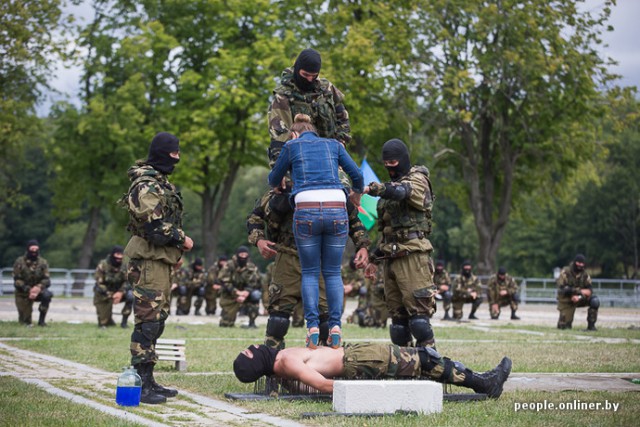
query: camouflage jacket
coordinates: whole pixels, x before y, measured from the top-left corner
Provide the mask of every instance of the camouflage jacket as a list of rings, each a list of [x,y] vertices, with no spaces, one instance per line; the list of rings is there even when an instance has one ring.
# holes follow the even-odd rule
[[[270,153],[270,158],[276,159],[282,145],[290,139],[290,128],[296,114],[301,113],[309,115],[320,137],[337,139],[347,144],[351,141],[349,115],[343,103],[344,96],[328,79],[318,78],[315,83],[315,90],[308,92],[301,92],[295,84],[293,78],[293,68],[288,68],[283,71],[280,83],[273,92],[274,98],[268,110],[268,118],[269,132],[272,142],[272,149],[276,147],[276,152]]]
[[[360,290],[365,284],[364,271],[360,269],[353,270],[350,266],[346,265],[348,266],[342,268],[342,278],[344,285],[351,285],[352,289],[348,296],[352,297],[358,295]]]
[[[585,271],[576,273],[574,269],[574,264],[572,263],[568,266],[563,268],[556,282],[558,289],[558,299],[569,299],[573,295],[581,295],[580,289],[588,289],[592,290],[592,284],[590,275]]]
[[[172,286],[174,284],[180,285],[184,284],[187,278],[188,273],[186,269],[184,268],[177,268],[179,269],[172,268],[170,278]]]
[[[257,267],[253,262],[248,261],[246,267],[239,267],[237,263],[237,258],[235,254],[220,271],[218,277],[219,282],[222,286],[224,293],[233,295],[235,290],[255,290],[261,288],[260,275]]]
[[[103,295],[111,296],[114,293],[119,291],[124,292],[128,290],[129,286],[127,279],[127,273],[124,264],[119,267],[114,266],[109,262],[109,258],[100,261],[94,273],[95,283],[95,291]]]
[[[462,274],[459,274],[455,280],[453,292],[453,298],[459,298],[470,297],[471,292],[477,292],[478,297],[482,295],[482,290],[480,281],[476,275],[472,274],[468,277],[466,277]]]
[[[377,206],[378,220],[378,228],[381,237],[378,245],[377,252],[387,255],[402,251],[417,252],[430,252],[434,249],[427,237],[431,232],[431,212],[434,198],[427,168],[423,166],[413,166],[408,173],[398,181],[377,184],[369,194],[373,196],[380,196]],[[402,200],[397,200],[390,197],[391,187],[395,186],[404,186],[405,196]]]
[[[490,277],[487,285],[488,289],[488,295],[489,303],[497,303],[500,298],[500,291],[504,290],[508,291],[508,295],[512,296],[516,294],[518,290],[518,286],[514,278],[507,274],[505,274],[504,280],[500,280],[496,273]]]
[[[120,203],[128,209],[130,218],[128,229],[133,235],[123,253],[131,259],[147,259],[160,261],[173,265],[180,259],[185,238],[185,234],[182,227],[183,204],[181,195],[174,185],[169,182],[167,176],[140,161],[128,169],[128,177],[132,183],[127,194],[121,198]]]
[[[30,288],[37,285],[44,289],[49,287],[51,283],[50,278],[48,262],[43,257],[38,257],[37,260],[30,260],[24,255],[16,259],[13,268],[14,285],[17,291],[23,293],[28,293]]]
[[[210,267],[206,275],[206,281],[207,285],[212,285],[218,283],[218,277],[221,269],[220,268],[216,262],[215,264]]]
[[[200,271],[196,271],[190,267],[186,272],[185,283],[189,288],[198,288],[206,284],[207,273],[204,270]]]
[[[435,286],[439,289],[440,286],[445,285],[451,287],[451,279],[449,273],[445,270],[441,271],[443,272],[434,272],[433,279]]]
[[[271,203],[275,197],[288,197],[284,195],[276,195],[271,189],[257,200],[253,210],[248,216],[246,224],[249,244],[256,245],[259,240],[267,239],[276,243],[275,249],[280,252],[287,253],[298,257],[293,231],[293,209],[286,199],[275,205]],[[369,248],[370,240],[364,226],[358,216],[358,208],[350,202],[346,202],[349,216],[349,234],[356,248],[356,251],[364,247]]]

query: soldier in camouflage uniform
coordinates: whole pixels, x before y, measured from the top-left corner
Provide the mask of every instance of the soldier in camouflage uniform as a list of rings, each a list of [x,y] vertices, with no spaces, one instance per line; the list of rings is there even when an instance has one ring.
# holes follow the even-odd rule
[[[590,276],[585,270],[585,257],[581,254],[577,254],[570,266],[564,268],[557,280],[557,308],[560,313],[557,325],[558,329],[571,329],[576,307],[588,307],[587,316],[587,331],[596,331],[595,322],[596,324],[600,302],[598,297],[594,295]]]
[[[206,272],[204,271],[203,260],[200,258],[196,258],[187,271],[186,276],[178,288],[178,293],[179,297],[177,303],[176,315],[189,315],[192,300],[195,295],[196,299],[194,306],[196,316],[202,315],[200,311],[204,302],[206,278]]]
[[[375,279],[365,278],[365,285],[367,289],[367,304],[365,309],[363,315],[359,317],[358,322],[361,327],[378,327],[385,328],[389,315],[384,292],[384,279],[383,268],[379,267],[376,273]]]
[[[219,274],[218,279],[222,287],[220,300],[220,304],[222,311],[220,322],[220,327],[230,327],[234,326],[238,313],[242,306],[246,308],[249,319],[249,324],[245,327],[252,328],[257,328],[255,321],[259,314],[259,304],[261,297],[261,287],[259,271],[256,265],[250,261],[248,247],[241,246],[237,249],[236,253],[221,270]]]
[[[132,290],[127,280],[126,270],[123,265],[123,246],[116,245],[112,249],[110,254],[103,260],[98,265],[94,273],[95,282],[94,291],[94,305],[96,308],[98,320],[98,327],[103,328],[115,325],[112,315],[113,305],[118,304],[122,301],[124,305],[121,312],[122,316],[120,327],[126,328],[128,318],[131,313],[134,299]]]
[[[253,345],[241,352],[234,361],[234,373],[241,382],[248,383],[254,382],[264,375],[299,381],[323,393],[333,393],[333,378],[350,379],[424,379],[471,388],[477,393],[484,393],[490,398],[498,398],[511,371],[512,361],[505,356],[497,367],[490,371],[479,374],[466,367],[460,362],[441,356],[433,347],[401,347],[393,344],[359,343],[345,345],[337,350],[321,347],[313,350],[308,348],[291,348],[276,350],[263,345],[257,346]]]
[[[434,334],[430,324],[430,318],[436,310],[435,299],[436,290],[433,280],[433,265],[430,255],[433,249],[432,245],[428,238],[431,232],[431,214],[434,197],[429,177],[429,170],[424,166],[411,166],[408,149],[400,139],[392,139],[383,144],[382,157],[392,181],[384,183],[370,183],[365,190],[372,196],[380,196],[377,207],[378,217],[378,228],[381,238],[375,251],[370,258],[371,262],[366,270],[367,277],[373,278],[377,269],[376,264],[380,263],[384,264],[384,284],[386,301],[392,321],[390,332],[391,341],[396,345],[412,346],[414,336],[416,347],[435,346]]]
[[[498,319],[500,314],[500,307],[510,306],[511,310],[511,320],[520,320],[516,313],[520,299],[518,292],[518,286],[514,278],[508,275],[504,267],[500,267],[496,275],[491,276],[487,284],[488,290],[487,290],[489,305],[491,319]]]
[[[219,274],[222,268],[227,264],[228,260],[227,255],[220,255],[216,263],[210,267],[207,273],[206,280],[205,296],[204,296],[206,303],[205,313],[208,315],[215,315],[217,308],[217,301],[220,296],[221,285],[218,279]]]
[[[187,274],[186,269],[182,268],[183,262],[182,258],[172,267],[170,279],[171,284],[170,291],[170,298],[169,305],[171,308],[171,303],[173,300],[178,298],[178,290],[180,285],[186,278]],[[176,315],[177,313],[177,308],[176,309]],[[175,305],[177,306],[177,301]]]
[[[257,247],[264,258],[269,259],[275,257],[272,277],[269,287],[269,303],[267,307],[269,314],[264,344],[273,348],[284,348],[286,335],[290,325],[296,326],[295,312],[301,307],[301,267],[293,234],[293,209],[288,199],[288,193],[277,194],[270,190],[257,200],[253,210],[247,218],[248,241]],[[360,257],[366,259],[370,242],[365,228],[359,219],[357,207],[347,200],[347,208],[349,220],[349,234]],[[324,281],[321,274],[319,282],[320,290],[320,342],[325,343],[328,336],[328,309],[324,287]],[[304,318],[298,320],[303,327]],[[294,314],[293,325],[289,319]]]
[[[177,390],[165,388],[156,382],[153,376],[154,366],[158,359],[155,349],[156,341],[163,333],[166,320],[170,313],[171,271],[181,258],[183,253],[192,249],[194,241],[182,230],[183,203],[181,193],[167,180],[180,158],[178,137],[162,131],[151,140],[147,160],[140,160],[127,171],[132,185],[120,201],[128,209],[130,218],[128,230],[133,234],[123,253],[129,258],[128,279],[133,286],[135,327],[131,337],[130,351],[132,356],[131,362],[141,376],[142,382],[141,403],[157,404],[166,402],[166,397],[177,396]]]
[[[434,278],[434,283],[437,289],[438,294],[436,295],[442,299],[443,303],[444,316],[442,320],[452,320],[452,317],[448,314],[451,307],[452,296],[451,283],[451,279],[448,272],[444,269],[444,261],[438,260],[435,267]]]
[[[346,145],[351,141],[349,117],[343,102],[344,96],[329,80],[318,77],[321,66],[321,58],[319,53],[312,49],[305,49],[300,53],[295,62],[293,68],[288,68],[283,71],[280,83],[273,92],[274,98],[268,110],[268,121],[271,140],[269,152],[269,160],[274,163],[282,147],[291,138],[290,129],[297,113],[308,114],[320,137],[336,139]]]
[[[342,267],[341,271],[344,288],[343,313],[345,312],[346,308],[347,298],[358,298],[358,304],[355,310],[347,319],[349,323],[360,323],[360,318],[364,316],[368,303],[367,289],[365,282],[364,272],[362,269],[358,269],[355,264],[355,255],[350,258],[348,265]]]
[[[38,326],[47,326],[45,322],[46,315],[53,295],[49,289],[51,282],[50,283],[49,267],[46,259],[40,257],[39,244],[36,240],[31,240],[27,243],[26,254],[17,258],[13,267],[13,275],[15,291],[15,301],[19,317],[19,323],[30,327],[32,324],[32,310],[34,302],[39,302],[39,315]]]
[[[472,273],[472,266],[470,260],[464,260],[461,274],[455,278],[452,300],[453,310],[453,318],[457,320],[461,319],[463,315],[463,305],[471,302],[472,306],[468,319],[478,319],[475,315],[478,308],[483,301],[481,284],[479,278]]]

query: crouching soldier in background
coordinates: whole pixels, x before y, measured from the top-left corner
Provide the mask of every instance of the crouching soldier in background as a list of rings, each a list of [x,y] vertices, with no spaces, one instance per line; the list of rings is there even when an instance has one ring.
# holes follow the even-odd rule
[[[510,306],[511,310],[511,320],[517,320],[521,319],[516,314],[520,300],[518,292],[518,286],[516,282],[506,271],[505,267],[500,267],[496,275],[491,276],[488,283],[488,296],[490,313],[491,319],[498,320],[501,311],[499,307]]]
[[[472,305],[471,311],[468,318],[473,320],[478,318],[475,315],[477,309],[483,301],[480,280],[472,272],[472,266],[469,260],[463,262],[462,273],[456,278],[452,297],[453,313],[453,317],[457,320],[461,319],[463,315],[463,305],[466,303],[471,303]]]
[[[259,304],[262,296],[261,291],[260,275],[257,266],[249,260],[249,253],[248,248],[240,245],[235,254],[222,269],[219,274],[218,279],[222,286],[222,294],[220,300],[220,304],[222,311],[220,322],[220,327],[233,327],[241,306],[246,306],[249,321],[248,328],[257,328],[255,321],[259,314]]]
[[[204,271],[203,260],[200,258],[196,258],[187,271],[184,280],[179,284],[178,291],[179,298],[178,296],[176,315],[187,315],[189,314],[193,297],[197,297],[194,306],[196,316],[201,315],[200,311],[203,304],[205,293],[205,286],[206,272]]]
[[[585,270],[585,259],[584,255],[578,253],[570,266],[564,268],[557,280],[558,291],[557,298],[558,303],[557,308],[560,313],[557,325],[558,329],[571,329],[576,307],[589,307],[587,313],[587,331],[596,331],[595,322],[596,324],[600,302],[597,296],[593,295],[592,285],[590,276]]]
[[[35,240],[30,240],[27,244],[27,250],[26,254],[16,259],[13,268],[13,273],[15,292],[15,301],[19,316],[19,323],[30,327],[32,324],[32,308],[35,301],[40,302],[38,326],[46,326],[45,319],[53,293],[49,290],[50,282],[49,268],[47,261],[43,258],[39,256],[39,243]]]
[[[132,311],[134,297],[130,286],[127,280],[127,275],[126,270],[123,265],[123,247],[116,245],[108,256],[98,264],[94,274],[95,279],[94,294],[94,305],[96,308],[98,320],[98,327],[103,328],[115,325],[112,315],[113,305],[124,301],[124,306],[122,310],[122,318],[120,326],[126,329],[128,318]]]

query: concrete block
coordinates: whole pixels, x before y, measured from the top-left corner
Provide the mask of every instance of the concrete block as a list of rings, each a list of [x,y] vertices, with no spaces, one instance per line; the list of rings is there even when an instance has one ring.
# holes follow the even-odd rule
[[[427,414],[441,412],[443,405],[443,391],[442,384],[425,380],[338,380],[334,382],[333,399],[333,411],[340,413],[393,413],[397,411],[413,411]]]

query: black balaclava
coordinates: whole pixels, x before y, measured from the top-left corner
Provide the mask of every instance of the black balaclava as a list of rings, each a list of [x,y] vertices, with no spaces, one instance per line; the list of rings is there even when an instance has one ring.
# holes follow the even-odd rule
[[[124,250],[122,246],[118,245],[113,246],[113,247],[109,256],[109,260],[110,264],[116,267],[120,267],[122,264],[122,258],[118,259],[117,259],[113,256],[118,253],[122,255]]]
[[[247,383],[254,382],[264,375],[268,376],[273,375],[275,361],[278,350],[262,345],[256,346],[252,344],[249,348],[253,354],[253,358],[248,357],[242,353],[238,355],[233,364],[234,373],[240,382]]]
[[[442,261],[437,261],[436,266],[436,271],[438,272],[442,272],[444,269],[444,262]]]
[[[408,173],[411,168],[411,164],[408,149],[404,142],[399,139],[391,139],[384,143],[382,150],[382,157],[384,161],[396,160],[399,162],[397,166],[393,167],[386,167],[392,180],[396,181]]]
[[[470,277],[471,275],[471,262],[467,260],[463,262],[462,274],[466,277]]]
[[[38,259],[39,255],[39,249],[35,250],[36,251],[31,251],[28,249],[32,246],[38,246],[39,248],[39,243],[36,239],[32,239],[27,242],[27,246],[26,247],[27,251],[26,254],[26,258],[32,261],[34,261]]]
[[[236,257],[238,265],[238,266],[242,268],[246,266],[248,261],[248,256],[249,251],[247,247],[245,246],[241,246],[237,249],[236,253]],[[247,257],[242,257],[238,256],[242,253],[246,253]]]
[[[579,272],[584,271],[584,267],[585,261],[586,263],[585,256],[582,254],[577,254],[574,259],[573,268],[575,272]],[[579,262],[583,264],[582,266],[578,267],[575,263]]]
[[[203,260],[200,258],[196,258],[192,265],[192,269],[195,271],[199,271],[202,270],[203,264]],[[198,268],[199,267],[201,268]]]
[[[175,136],[166,132],[159,132],[152,140],[149,149],[148,157],[146,163],[155,169],[167,175],[171,174],[179,160],[170,156],[170,153],[179,151],[179,139]]]
[[[224,262],[228,261],[228,257],[225,255],[221,255],[218,257],[218,261],[217,261],[219,269],[220,268],[222,268],[222,262]]]
[[[498,271],[498,275],[505,275],[506,273],[506,268],[504,267],[500,267]]]
[[[302,51],[298,56],[294,64],[294,81],[297,87],[304,92],[309,92],[313,91],[315,84],[315,80],[310,82],[299,75],[299,71],[304,70],[310,73],[319,73],[321,68],[321,55],[315,50],[310,48]]]

